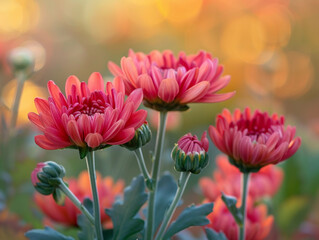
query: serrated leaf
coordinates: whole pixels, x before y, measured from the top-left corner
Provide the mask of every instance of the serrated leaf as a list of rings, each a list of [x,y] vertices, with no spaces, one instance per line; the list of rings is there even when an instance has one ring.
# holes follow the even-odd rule
[[[136,217],[137,213],[146,201],[147,199],[147,195],[145,191],[145,184],[143,176],[138,176],[132,180],[131,185],[125,188],[124,193],[124,201],[118,200],[113,204],[112,209],[105,209],[106,213],[110,216],[113,222],[113,240],[126,240],[135,237],[140,232],[144,229],[144,221]]]
[[[90,213],[93,215],[93,203],[91,199],[90,198],[86,198],[83,200],[83,204],[84,206],[89,212]]]
[[[82,214],[77,217],[77,223],[80,229],[79,233],[78,231],[78,236],[79,240],[94,240],[95,234],[95,230],[93,225],[92,227],[92,225],[85,215]],[[92,214],[93,214],[93,203],[91,199],[87,198],[86,197],[83,201],[83,204],[86,209]]]
[[[227,207],[230,212],[233,216],[235,220],[238,225],[242,225],[243,221],[243,217],[240,211],[237,207],[236,204],[237,204],[237,200],[236,198],[232,196],[228,196],[222,193],[222,197],[221,198]]]
[[[213,203],[207,203],[199,206],[196,206],[192,205],[183,210],[181,214],[178,216],[177,220],[172,223],[169,227],[163,238],[164,239],[168,239],[177,233],[189,227],[194,226],[200,226],[207,225],[210,221],[205,217],[212,212],[213,207]]]
[[[80,229],[79,233],[78,231],[78,236],[79,240],[94,240],[95,233],[95,229],[94,228],[85,215],[81,214],[82,215],[78,215],[77,219],[77,223]]]
[[[166,211],[169,207],[174,198],[175,194],[177,190],[177,185],[173,177],[168,173],[164,173],[164,174],[159,180],[156,194],[155,205],[155,214],[154,229],[157,229],[159,225],[162,221],[164,217],[164,215]]]
[[[74,238],[67,236],[64,235],[49,227],[45,227],[45,229],[34,229],[29,231],[25,233],[25,236],[31,240],[44,240],[42,239],[49,240],[74,240]]]
[[[212,229],[206,228],[205,229],[205,230],[208,240],[227,240],[227,238],[223,232],[219,232],[219,233]]]

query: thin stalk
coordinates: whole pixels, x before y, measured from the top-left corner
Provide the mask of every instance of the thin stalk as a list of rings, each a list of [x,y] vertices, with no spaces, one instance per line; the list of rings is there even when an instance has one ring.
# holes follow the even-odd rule
[[[243,173],[242,187],[242,191],[241,195],[242,203],[240,209],[239,209],[243,217],[243,221],[241,226],[239,226],[239,240],[244,240],[245,238],[245,228],[246,212],[246,208],[247,196],[249,184],[249,173]]]
[[[17,120],[20,101],[23,89],[24,83],[26,79],[26,76],[24,72],[20,72],[16,74],[17,80],[17,87],[15,97],[11,110],[12,111],[11,113],[10,128],[13,129],[15,128]]]
[[[96,182],[95,162],[95,160],[94,151],[89,151],[86,157],[87,166],[90,178],[90,181],[93,198],[93,203],[94,215],[95,225],[96,235],[98,240],[103,240],[102,230],[101,221],[100,210],[98,194]]]
[[[181,172],[179,180],[179,185],[173,201],[169,208],[165,214],[164,218],[156,238],[156,240],[162,240],[164,234],[173,215],[182,196],[184,192],[186,186],[188,182],[189,178],[191,174],[190,172]]]
[[[144,158],[143,155],[141,148],[139,148],[134,151],[140,170],[144,177],[146,184],[146,185],[150,191],[150,187],[151,179],[149,173],[145,164]]]
[[[152,240],[154,229],[155,204],[155,196],[158,182],[158,178],[160,170],[160,159],[163,147],[164,142],[166,125],[167,113],[167,112],[162,111],[164,112],[160,112],[159,120],[159,124],[157,134],[155,148],[155,152],[153,165],[152,170],[152,189],[149,193],[148,213],[147,218],[146,236],[146,240]]]
[[[86,208],[73,193],[65,184],[61,178],[60,186],[59,184],[59,189],[67,196],[80,211],[86,216],[90,223],[94,226],[94,220],[93,216],[90,213]]]

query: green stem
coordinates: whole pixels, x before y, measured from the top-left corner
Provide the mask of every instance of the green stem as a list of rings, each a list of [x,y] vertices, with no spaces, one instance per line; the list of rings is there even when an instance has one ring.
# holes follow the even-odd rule
[[[92,215],[90,213],[86,208],[73,193],[65,184],[62,179],[61,179],[60,183],[59,188],[73,203],[87,218],[94,227],[94,219]]]
[[[26,74],[25,76],[24,72],[18,72],[16,76],[17,80],[17,87],[15,97],[11,110],[12,111],[10,125],[11,129],[15,128],[17,120],[18,115],[18,111],[21,97],[24,84],[24,83],[26,79]]]
[[[146,166],[145,163],[143,155],[141,148],[139,148],[134,151],[140,170],[144,177],[146,184],[147,187],[150,191],[151,189],[151,179]]]
[[[160,170],[160,159],[163,147],[165,133],[167,114],[167,112],[162,111],[164,112],[160,112],[159,123],[155,147],[155,152],[153,165],[152,170],[152,189],[149,194],[148,213],[147,218],[146,239],[147,240],[152,240],[154,229],[155,204],[155,197],[158,181],[158,177]]]
[[[164,234],[173,215],[182,196],[188,181],[191,174],[190,172],[181,172],[179,180],[179,184],[178,189],[175,196],[173,201],[169,208],[165,214],[164,218],[158,233],[156,239],[157,240],[162,240]]]
[[[242,198],[242,203],[240,209],[239,209],[243,217],[243,221],[241,226],[239,226],[239,240],[244,240],[245,238],[245,226],[246,212],[246,208],[247,196],[249,184],[249,173],[243,173],[242,188],[242,194],[241,200]]]
[[[96,235],[98,240],[103,240],[102,230],[101,221],[100,210],[98,194],[96,182],[95,164],[95,160],[94,151],[89,151],[86,157],[87,166],[90,178],[91,188],[92,189],[93,201],[94,214],[95,224]]]

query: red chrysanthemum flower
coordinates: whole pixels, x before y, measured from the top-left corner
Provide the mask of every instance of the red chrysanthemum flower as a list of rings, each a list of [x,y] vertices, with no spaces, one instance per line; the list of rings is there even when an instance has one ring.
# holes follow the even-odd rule
[[[36,192],[34,196],[35,202],[48,219],[44,220],[49,223],[50,221],[68,226],[77,226],[77,216],[81,213],[71,201],[69,198],[65,198],[65,201],[63,205],[58,205],[55,201],[52,195],[46,196]],[[112,222],[110,217],[106,215],[104,209],[112,207],[112,205],[118,195],[122,194],[124,186],[124,182],[120,180],[115,183],[111,177],[102,178],[100,174],[97,173],[97,185],[99,196],[100,204],[101,220],[104,225],[109,228],[112,227]],[[69,188],[78,199],[82,202],[86,198],[92,198],[92,194],[90,186],[89,176],[87,172],[83,171],[78,178],[72,178],[65,180],[68,182]]]
[[[143,98],[143,94],[141,89],[137,89],[131,92],[125,102],[125,87],[123,81],[119,78],[115,78],[113,83],[107,82],[105,90],[103,79],[100,73],[92,73],[87,84],[84,82],[80,82],[76,76],[71,76],[67,79],[65,87],[66,98],[61,92],[58,86],[52,81],[48,81],[48,88],[50,96],[47,100],[39,98],[35,98],[35,104],[39,113],[29,113],[28,117],[33,124],[36,125],[43,135],[36,135],[35,140],[36,144],[45,149],[51,150],[69,147],[83,149],[99,149],[111,145],[116,145],[123,144],[131,140],[134,136],[135,130],[143,124],[148,113],[144,110],[137,110]]]
[[[239,109],[235,110],[233,116],[226,108],[222,113],[217,116],[216,127],[212,126],[209,127],[209,134],[212,140],[218,149],[228,155],[231,163],[237,167],[243,172],[257,172],[260,168],[270,164],[276,164],[289,158],[297,151],[301,144],[301,137],[295,137],[295,127],[289,126],[285,129],[283,116],[279,117],[275,114],[270,117],[267,112],[262,113],[258,109],[252,116],[249,108],[246,108],[242,114]]]
[[[245,240],[261,240],[266,238],[270,231],[274,220],[273,216],[267,216],[267,209],[266,205],[262,204],[255,206],[253,202],[248,197],[247,206],[247,211],[245,231]],[[214,203],[214,211],[207,216],[210,222],[209,224],[204,227],[213,229],[217,232],[223,232],[229,240],[238,240],[238,228],[234,218],[225,205],[221,198],[219,196]]]
[[[188,109],[187,103],[210,103],[223,101],[233,96],[234,92],[222,94],[215,93],[225,87],[230,82],[230,76],[221,77],[223,70],[223,66],[219,65],[217,58],[212,58],[210,54],[202,51],[195,55],[190,55],[180,52],[177,59],[170,50],[160,52],[155,50],[146,55],[140,52],[136,53],[130,50],[128,57],[121,58],[121,68],[112,62],[109,62],[109,68],[113,75],[121,77],[124,81],[126,88],[126,93],[129,94],[136,88],[142,88],[144,95],[144,105],[159,111],[167,111],[178,110],[182,111]]]
[[[240,199],[241,193],[240,191],[241,187],[242,175],[238,169],[234,166],[229,163],[227,156],[223,155],[219,155],[216,160],[217,168],[213,173],[213,179],[206,177],[201,178],[199,183],[202,190],[203,194],[208,200],[212,202],[221,196],[221,192],[227,195],[233,196]],[[248,196],[253,200],[257,200],[264,197],[271,197],[275,195],[279,188],[282,182],[283,178],[283,172],[280,168],[273,165],[268,165],[260,170],[258,173],[253,173],[251,174],[248,192]]]

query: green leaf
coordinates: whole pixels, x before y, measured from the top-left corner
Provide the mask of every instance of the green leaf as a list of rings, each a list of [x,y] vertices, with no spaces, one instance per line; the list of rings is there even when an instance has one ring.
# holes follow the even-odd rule
[[[196,206],[192,205],[183,210],[181,214],[178,216],[177,220],[172,223],[165,234],[163,238],[164,239],[168,239],[177,233],[189,227],[194,226],[200,226],[207,225],[210,221],[205,217],[212,212],[213,207],[213,203],[208,203],[198,206]]]
[[[74,240],[74,238],[67,236],[64,235],[49,227],[45,227],[45,229],[34,229],[29,231],[25,233],[25,236],[31,240],[45,240]]]
[[[79,240],[94,240],[95,235],[95,231],[94,227],[90,222],[85,215],[82,214],[77,217],[77,223],[80,229],[79,233],[78,231],[78,236]],[[87,198],[85,198],[83,202],[84,207],[92,214],[93,214],[93,203],[91,199]]]
[[[113,234],[113,229],[104,229],[103,232],[103,239],[106,240],[112,240]]]
[[[237,207],[236,208],[237,200],[235,197],[224,195],[222,192],[222,197],[221,197],[223,201],[227,207],[230,212],[233,216],[235,220],[238,225],[242,225],[243,221],[243,217],[241,213]]]
[[[155,202],[155,214],[154,229],[157,229],[159,225],[162,221],[164,217],[164,215],[166,211],[169,207],[174,198],[175,194],[177,190],[177,185],[172,175],[171,175],[167,172],[161,177],[158,183],[158,185]]]
[[[227,237],[223,234],[225,233],[221,232],[217,233],[215,230],[207,228],[205,228],[205,230],[208,240],[227,240]]]
[[[144,229],[144,221],[141,219],[135,217],[147,199],[147,195],[145,191],[145,185],[143,176],[138,176],[132,180],[131,185],[125,188],[124,193],[124,200],[122,201],[119,200],[114,203],[112,209],[105,209],[106,213],[110,216],[113,222],[113,240],[119,240],[136,239],[136,235]]]
[[[83,200],[83,204],[88,211],[93,215],[93,203],[91,199],[90,198],[86,198]]]
[[[94,228],[89,221],[85,215],[81,214],[82,215],[78,215],[77,219],[77,223],[80,229],[79,233],[78,231],[78,236],[79,240],[94,240],[95,233],[95,229]]]

